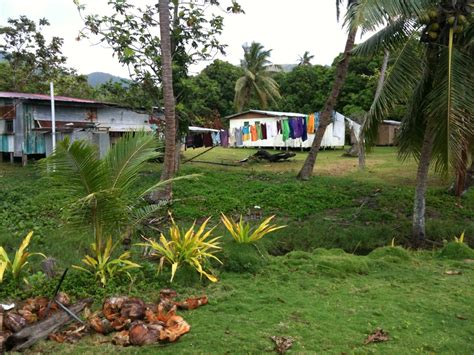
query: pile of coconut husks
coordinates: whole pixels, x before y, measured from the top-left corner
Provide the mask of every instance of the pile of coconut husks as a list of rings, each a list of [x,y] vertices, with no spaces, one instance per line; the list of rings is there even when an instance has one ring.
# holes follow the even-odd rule
[[[60,343],[66,342],[74,343],[80,340],[85,335],[96,333],[107,335],[113,333],[110,340],[113,344],[125,346],[134,345],[140,346],[160,342],[173,342],[177,340],[184,334],[190,331],[190,325],[180,316],[176,314],[178,309],[190,310],[206,304],[208,300],[206,296],[195,298],[189,298],[181,302],[176,301],[177,293],[171,289],[162,289],[157,303],[146,303],[140,298],[123,296],[111,297],[105,299],[100,311],[92,313],[89,308],[92,303],[92,299],[84,299],[71,306],[69,297],[64,293],[59,293],[52,302],[46,297],[29,298],[17,307],[13,305],[0,305],[0,351],[23,350],[33,345],[36,341],[47,338]],[[83,320],[76,316],[83,312]]]

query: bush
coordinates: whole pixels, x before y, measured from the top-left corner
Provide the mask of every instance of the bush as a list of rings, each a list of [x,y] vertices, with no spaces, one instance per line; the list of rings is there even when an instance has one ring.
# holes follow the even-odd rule
[[[452,242],[442,248],[439,254],[439,257],[442,258],[457,260],[474,258],[474,250],[465,244]]]
[[[268,263],[268,255],[264,248],[262,248],[260,244],[256,243],[248,244],[242,243],[228,242],[223,249],[223,255],[222,259],[223,263],[223,269],[227,271],[241,273],[255,273]]]
[[[410,255],[407,250],[400,247],[381,247],[383,248],[378,248],[371,252],[368,256],[374,259],[383,259],[386,261],[398,263],[404,261],[410,260],[411,259]]]

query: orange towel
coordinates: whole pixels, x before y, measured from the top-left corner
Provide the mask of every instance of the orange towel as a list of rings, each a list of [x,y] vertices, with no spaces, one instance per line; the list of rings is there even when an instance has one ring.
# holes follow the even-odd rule
[[[250,126],[251,136],[251,140],[253,141],[257,141],[258,138],[256,125],[252,125]]]
[[[308,118],[307,131],[308,134],[314,134],[315,123],[315,119],[314,114],[310,114]]]

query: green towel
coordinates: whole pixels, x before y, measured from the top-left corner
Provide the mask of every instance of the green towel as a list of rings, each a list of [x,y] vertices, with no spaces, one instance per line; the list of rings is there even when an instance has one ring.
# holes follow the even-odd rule
[[[285,141],[289,139],[290,134],[290,130],[289,123],[288,119],[284,119],[283,121],[282,119],[282,129],[283,141]]]
[[[263,139],[261,125],[260,123],[256,123],[257,135],[257,136],[259,140]]]

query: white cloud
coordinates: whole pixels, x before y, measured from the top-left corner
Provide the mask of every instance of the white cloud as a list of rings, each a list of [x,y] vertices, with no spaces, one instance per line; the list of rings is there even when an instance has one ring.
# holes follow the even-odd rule
[[[328,0],[294,0],[290,2],[286,0],[239,0],[246,13],[245,15],[225,15],[224,32],[221,40],[228,45],[226,57],[219,57],[237,65],[242,55],[242,44],[254,41],[262,43],[265,48],[273,49],[271,60],[277,64],[295,63],[300,55],[307,51],[315,56],[314,64],[331,64],[334,57],[344,49],[346,33],[341,24],[336,22],[336,13],[334,1]],[[24,14],[33,19],[44,17],[50,19],[51,25],[45,34],[64,37],[64,53],[68,58],[68,64],[82,73],[89,73],[95,71],[102,71],[122,76],[128,76],[128,70],[120,65],[110,49],[99,45],[92,46],[88,40],[76,41],[75,39],[83,23],[72,0],[0,0],[0,23],[5,24],[8,17],[17,17]],[[103,14],[110,12],[106,0],[84,1],[87,5],[87,12]],[[156,1],[135,0],[133,4],[156,3]],[[209,63],[201,63],[191,69],[196,72]]]

